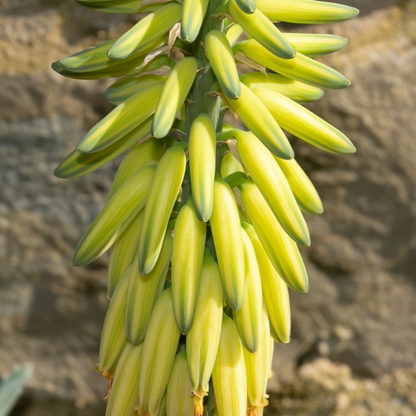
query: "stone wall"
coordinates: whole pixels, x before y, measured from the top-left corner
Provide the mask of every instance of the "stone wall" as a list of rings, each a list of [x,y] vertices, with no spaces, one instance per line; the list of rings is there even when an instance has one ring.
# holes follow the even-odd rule
[[[311,281],[309,295],[292,295],[293,323],[292,343],[276,347],[275,376],[271,382],[272,400],[268,415],[334,415],[409,416],[416,413],[414,354],[416,342],[415,262],[416,252],[416,176],[414,165],[416,158],[416,126],[414,122],[416,107],[416,5],[414,1],[358,0],[349,3],[362,8],[361,18],[327,27],[330,32],[347,36],[350,41],[345,50],[324,60],[352,79],[353,85],[348,90],[330,92],[312,108],[348,135],[357,146],[357,155],[345,157],[329,155],[293,140],[296,152],[321,194],[325,209],[324,216],[307,218],[313,242],[304,254]],[[75,268],[71,262],[74,248],[83,231],[101,207],[115,170],[114,164],[84,178],[67,181],[56,179],[52,174],[54,167],[77,143],[89,128],[111,109],[103,97],[106,81],[76,81],[62,78],[49,69],[51,62],[115,35],[131,23],[132,17],[102,15],[82,8],[69,0],[0,0],[0,358],[0,374],[6,374],[15,363],[32,362],[34,373],[23,398],[14,412],[16,416],[82,415],[89,416],[104,414],[101,398],[106,384],[93,369],[97,356],[100,329],[106,306],[106,257],[85,268]],[[314,31],[323,31],[321,27],[309,27]]]

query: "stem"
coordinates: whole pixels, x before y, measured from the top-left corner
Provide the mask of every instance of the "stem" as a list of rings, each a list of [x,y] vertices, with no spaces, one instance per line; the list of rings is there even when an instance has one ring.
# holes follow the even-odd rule
[[[218,17],[214,17],[217,7],[223,4],[224,0],[214,0],[209,2],[207,12],[198,37],[191,46],[191,50],[195,56],[202,65],[196,78],[190,97],[190,101],[187,105],[186,117],[187,135],[189,134],[190,127],[194,119],[200,114],[208,114],[211,118],[215,126],[217,131],[221,131],[222,126],[221,107],[221,97],[210,95],[209,92],[212,91],[212,87],[216,80],[213,72],[210,67],[205,55],[205,50],[202,43],[206,35],[209,31],[214,29],[223,30],[223,19]]]
[[[216,17],[216,9],[224,3],[224,0],[210,0],[208,7],[200,32],[196,40],[192,44],[190,48],[193,55],[200,63],[200,67],[197,75],[186,106],[185,124],[186,128],[186,134],[185,141],[189,142],[189,134],[192,123],[199,114],[207,114],[213,122],[217,132],[221,132],[223,119],[221,109],[221,97],[209,93],[213,90],[216,79],[214,74],[205,55],[205,50],[203,46],[203,41],[206,35],[212,29],[223,30],[224,26],[222,17]],[[183,184],[182,199],[181,203],[185,204],[191,193],[190,184],[190,179],[189,166],[188,164]],[[219,169],[219,163],[217,163],[217,169]]]

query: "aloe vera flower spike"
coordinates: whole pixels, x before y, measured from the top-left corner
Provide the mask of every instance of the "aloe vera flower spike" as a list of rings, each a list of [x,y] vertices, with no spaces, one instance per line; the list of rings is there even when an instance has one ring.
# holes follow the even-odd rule
[[[323,214],[323,206],[317,190],[297,161],[286,132],[322,151],[346,155],[356,152],[353,143],[339,130],[304,107],[304,103],[319,100],[327,89],[347,88],[351,82],[337,70],[317,61],[316,57],[341,50],[347,39],[329,34],[287,33],[277,23],[322,24],[352,19],[359,11],[347,5],[315,0],[191,0],[145,3],[140,0],[75,0],[81,5],[99,12],[137,15],[136,23],[122,35],[51,64],[55,71],[68,78],[95,80],[116,78],[103,95],[115,108],[97,123],[54,171],[59,178],[74,178],[92,172],[125,153],[103,208],[80,239],[73,260],[76,266],[86,265],[109,251],[108,295],[109,305],[102,332],[98,368],[112,385],[105,416],[203,416],[260,416],[268,403],[267,384],[272,364],[274,342],[290,342],[290,290],[305,293],[309,290],[308,276],[298,247],[312,244],[304,214]]]

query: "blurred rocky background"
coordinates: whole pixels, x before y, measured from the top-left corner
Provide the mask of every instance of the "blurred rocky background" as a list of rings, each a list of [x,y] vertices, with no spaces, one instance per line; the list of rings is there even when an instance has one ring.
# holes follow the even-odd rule
[[[309,416],[408,416],[416,414],[416,279],[416,115],[416,1],[349,0],[349,4],[362,8],[360,17],[350,22],[323,27],[308,27],[313,31],[328,31],[349,37],[349,44],[344,50],[324,59],[352,79],[352,87],[342,91],[330,91],[313,107],[316,112],[345,132],[357,146],[357,155],[345,157],[329,155],[296,141],[295,151],[321,194],[325,209],[323,217],[308,217],[313,243],[304,253],[311,281],[309,295],[292,295],[293,335],[290,345],[277,346],[268,415]],[[35,372],[13,415],[18,416],[103,416],[105,383],[92,367],[96,361],[100,331],[106,307],[106,258],[84,268],[75,268],[70,261],[77,241],[104,201],[116,164],[79,179],[68,181],[56,179],[52,173],[55,166],[77,143],[89,128],[111,109],[102,96],[106,83],[102,81],[76,81],[62,78],[50,70],[51,62],[120,33],[135,17],[111,16],[86,10],[70,0],[0,0],[0,376],[8,373],[15,364],[32,363]]]

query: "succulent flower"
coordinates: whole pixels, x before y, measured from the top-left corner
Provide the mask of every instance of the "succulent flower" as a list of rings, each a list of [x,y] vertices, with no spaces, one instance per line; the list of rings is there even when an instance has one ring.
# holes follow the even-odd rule
[[[116,107],[87,133],[75,150],[56,168],[55,175],[67,179],[91,173],[125,152],[104,207],[82,237],[74,255],[75,265],[90,263],[110,249],[108,292],[110,302],[103,329],[98,367],[112,382],[106,416],[200,415],[236,416],[261,415],[267,403],[267,383],[272,362],[274,342],[290,342],[290,315],[289,288],[305,294],[308,290],[308,277],[297,245],[310,246],[310,237],[303,213],[322,214],[323,206],[314,186],[297,162],[286,132],[324,151],[342,154],[355,153],[355,147],[344,134],[304,107],[304,103],[320,99],[325,89],[346,88],[351,82],[340,73],[318,61],[314,57],[340,50],[347,39],[330,34],[284,33],[275,23],[318,24],[346,20],[356,16],[359,10],[342,4],[311,0],[190,0],[163,2],[132,0],[75,0],[83,6],[102,12],[136,14],[142,17],[126,34],[53,63],[53,69],[64,76],[80,79],[119,78],[106,90],[105,97]],[[227,112],[235,115],[234,125],[223,123]]]

